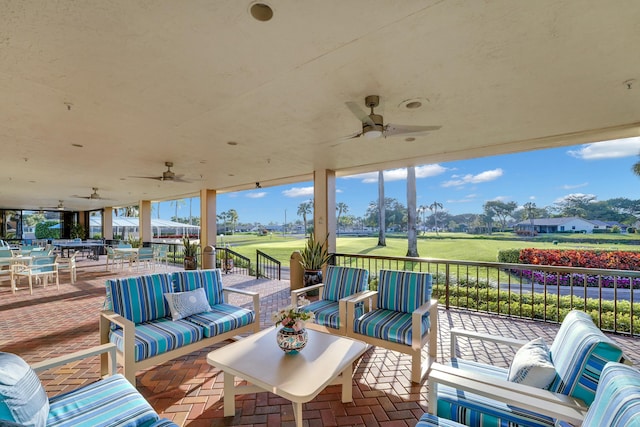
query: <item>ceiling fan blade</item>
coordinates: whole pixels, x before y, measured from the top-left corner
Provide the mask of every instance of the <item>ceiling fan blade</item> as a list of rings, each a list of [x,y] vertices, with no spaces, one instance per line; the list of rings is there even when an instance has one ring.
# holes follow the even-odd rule
[[[128,177],[135,178],[150,179],[157,180],[161,181],[165,179],[164,178],[163,176],[130,176]]]
[[[359,106],[359,105],[353,102],[345,102],[346,105],[353,114],[362,122],[367,124],[372,127],[376,125],[375,124],[372,120]]]
[[[175,175],[172,181],[177,182],[187,183],[191,183],[192,181],[184,179],[183,178],[184,175]]]
[[[434,131],[439,130],[442,126],[419,126],[403,125],[387,124],[383,132],[384,136],[393,136],[407,134],[426,132]]]

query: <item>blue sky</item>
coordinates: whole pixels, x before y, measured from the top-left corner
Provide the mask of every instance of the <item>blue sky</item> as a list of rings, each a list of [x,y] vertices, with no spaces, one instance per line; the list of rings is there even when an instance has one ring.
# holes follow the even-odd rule
[[[553,206],[556,202],[571,194],[587,194],[596,196],[596,200],[605,200],[618,197],[640,200],[640,178],[633,174],[631,168],[640,158],[640,137],[626,139],[468,160],[426,165],[416,167],[418,205],[428,205],[436,201],[442,203],[444,209],[453,215],[467,213],[481,213],[483,204],[490,200],[515,201],[520,206],[532,200],[539,207]],[[310,200],[313,195],[312,181],[296,184],[218,195],[217,200],[218,213],[232,209],[236,210],[242,223],[282,224],[286,218],[288,223],[300,219],[296,214],[300,203]],[[337,192],[336,201],[347,203],[350,215],[364,216],[369,203],[377,200],[377,172],[338,178],[336,182]],[[406,206],[406,169],[385,170],[385,197],[395,198]],[[161,204],[160,217],[168,219],[175,214],[175,206],[165,202]],[[189,201],[178,208],[178,217],[189,217]],[[196,197],[191,204],[193,216],[199,215],[199,201]]]

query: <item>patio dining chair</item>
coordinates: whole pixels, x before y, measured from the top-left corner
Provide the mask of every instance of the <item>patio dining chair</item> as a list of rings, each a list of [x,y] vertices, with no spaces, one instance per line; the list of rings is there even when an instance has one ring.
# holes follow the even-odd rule
[[[333,266],[327,266],[324,282],[319,284],[309,286],[291,291],[291,303],[294,307],[298,307],[299,299],[311,290],[319,289],[319,300],[299,308],[304,311],[313,312],[315,317],[315,322],[306,323],[307,328],[345,336],[347,332],[347,315],[352,315],[347,313],[347,300],[362,293],[368,289],[368,271],[360,268]],[[359,316],[363,313],[364,302],[354,306],[355,313]]]
[[[347,300],[347,313],[355,313],[355,305],[365,301],[365,313],[357,317],[348,314],[347,336],[364,341],[370,344],[406,354],[411,356],[411,382],[420,383],[427,373],[437,354],[437,300],[431,299],[432,291],[432,277],[430,273],[404,271],[380,270],[377,291],[366,291],[361,296]],[[427,360],[423,362],[422,349],[428,342],[428,353]],[[370,310],[366,306],[368,301],[371,305]]]
[[[34,257],[29,264],[13,264],[11,272],[11,279],[12,283],[18,283],[23,276],[28,278],[30,293],[33,294],[33,280],[39,281],[42,280],[44,289],[46,288],[49,278],[54,279],[58,290],[59,290],[59,281],[57,255],[48,255],[46,256]]]
[[[159,265],[163,265],[168,268],[168,262],[169,258],[168,253],[168,246],[164,245],[160,245],[155,247],[155,259],[157,264]]]
[[[120,263],[120,266],[123,267],[124,255],[125,254],[115,252],[113,248],[109,246],[105,246],[107,256],[106,261],[106,265],[105,270],[109,270],[109,266],[110,260],[112,265],[117,267],[117,264]]]
[[[58,262],[58,271],[69,271],[71,284],[75,284],[77,276],[76,259],[80,251],[75,251],[71,256],[63,258],[59,256],[57,260]]]
[[[141,247],[135,255],[134,261],[138,270],[141,264],[145,264],[147,268],[151,268],[149,269],[155,270],[155,256],[154,249],[150,247]]]

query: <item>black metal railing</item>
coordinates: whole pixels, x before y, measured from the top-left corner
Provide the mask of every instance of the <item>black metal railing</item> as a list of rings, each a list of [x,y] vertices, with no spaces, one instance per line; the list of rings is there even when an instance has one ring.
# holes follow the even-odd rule
[[[640,337],[640,271],[600,269],[501,263],[401,257],[386,257],[352,254],[334,254],[335,265],[365,268],[369,271],[371,284],[375,286],[381,269],[431,272],[433,279],[433,294],[445,308],[456,307],[462,309],[558,323],[570,309],[579,309],[589,313],[600,328],[604,331]]]
[[[252,275],[252,268],[250,259],[227,247],[216,247],[216,267],[221,269],[224,273],[229,274],[229,273],[238,274]]]
[[[276,280],[281,280],[281,262],[265,253],[259,250],[256,250],[256,278],[266,278]]]

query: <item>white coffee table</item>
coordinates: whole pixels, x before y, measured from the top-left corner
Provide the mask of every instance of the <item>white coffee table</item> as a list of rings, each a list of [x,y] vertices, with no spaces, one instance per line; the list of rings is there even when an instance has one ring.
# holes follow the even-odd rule
[[[368,343],[312,330],[308,330],[309,340],[306,346],[298,355],[286,355],[276,344],[276,328],[272,327],[208,353],[207,360],[209,364],[222,370],[224,375],[224,416],[235,416],[235,395],[268,391],[291,401],[297,426],[302,426],[302,404],[311,401],[329,384],[342,384],[342,402],[352,402],[352,385],[353,363],[368,349]],[[235,376],[246,380],[250,385],[235,385]]]

